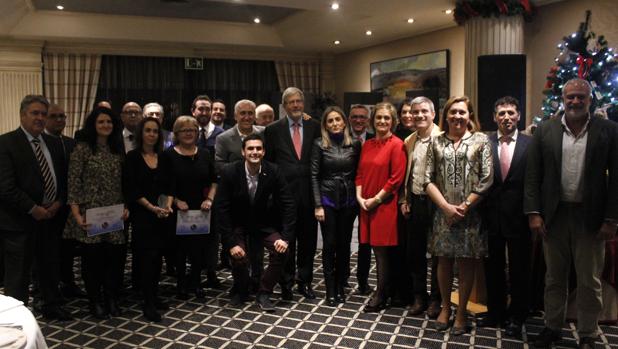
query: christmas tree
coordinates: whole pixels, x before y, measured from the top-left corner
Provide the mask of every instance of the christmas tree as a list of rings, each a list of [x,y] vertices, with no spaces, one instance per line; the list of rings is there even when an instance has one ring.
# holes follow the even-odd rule
[[[537,117],[533,120],[536,124],[542,119],[546,119],[563,111],[562,98],[562,87],[568,80],[578,77],[589,81],[593,88],[593,102],[591,106],[591,113],[609,118],[618,122],[618,55],[608,44],[603,35],[598,36],[590,30],[590,11],[586,11],[586,20],[580,24],[578,31],[563,38],[563,42],[557,46],[560,51],[559,55],[555,58],[556,65],[551,68],[547,78],[545,88],[543,92],[546,96],[542,108],[542,117]]]

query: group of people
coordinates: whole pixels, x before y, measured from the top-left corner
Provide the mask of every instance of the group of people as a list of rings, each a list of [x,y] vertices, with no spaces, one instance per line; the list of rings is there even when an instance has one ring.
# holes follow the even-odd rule
[[[133,258],[133,287],[143,293],[145,318],[161,322],[160,310],[167,307],[156,295],[164,256],[168,271],[175,270],[178,298],[205,297],[200,276],[206,270],[206,287],[219,287],[216,272],[218,259],[232,270],[231,304],[240,305],[255,296],[256,304],[267,312],[275,309],[270,297],[278,283],[282,300],[293,300],[293,286],[301,296],[313,300],[313,263],[316,252],[318,224],[323,238],[322,264],[326,289],[324,303],[330,307],[345,302],[350,279],[350,248],[354,222],[358,216],[357,293],[372,294],[368,281],[372,250],[376,261],[377,286],[363,311],[376,313],[387,307],[411,305],[410,314],[433,317],[436,330],[461,335],[470,330],[466,312],[478,261],[485,260],[488,314],[476,326],[505,327],[507,336],[518,336],[528,313],[531,231],[542,236],[547,267],[545,294],[546,327],[534,343],[546,348],[559,339],[564,319],[570,261],[576,265],[580,346],[593,345],[601,303],[600,275],[603,266],[604,240],[614,238],[618,221],[618,126],[589,114],[592,88],[585,80],[574,79],[563,85],[564,116],[543,122],[532,137],[517,131],[521,108],[517,99],[506,96],[495,101],[494,116],[498,132],[486,135],[468,97],[451,97],[446,103],[436,125],[434,103],[424,96],[405,100],[398,110],[386,101],[372,107],[352,105],[348,116],[337,106],[328,107],[318,121],[304,113],[304,93],[294,86],[284,90],[281,101],[286,114],[275,122],[272,108],[244,99],[234,104],[234,126],[225,124],[225,104],[201,94],[192,102],[191,115],[177,117],[170,132],[162,128],[163,109],[159,104],[125,103],[119,119],[108,104],[97,105],[74,140],[62,135],[66,115],[42,96],[25,96],[20,109],[21,127],[0,137],[0,237],[5,266],[4,292],[27,303],[31,269],[41,291],[41,311],[45,317],[65,320],[71,317],[61,305],[58,284],[76,292],[71,269],[77,244],[82,255],[82,275],[92,314],[99,319],[121,314],[118,301],[129,240]],[[123,204],[124,229],[92,236],[86,209]],[[177,214],[193,210],[209,214],[210,224],[207,234],[177,235]],[[453,321],[450,296],[454,277],[454,264],[457,264],[459,302]],[[269,256],[268,267],[264,269],[264,248]],[[428,262],[432,270],[428,290]]]

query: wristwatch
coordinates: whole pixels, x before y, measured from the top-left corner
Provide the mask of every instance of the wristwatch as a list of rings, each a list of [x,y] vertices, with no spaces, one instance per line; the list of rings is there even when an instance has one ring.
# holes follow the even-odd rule
[[[472,203],[470,200],[466,199],[465,200],[463,203],[468,207],[469,207],[473,204]]]
[[[382,200],[377,196],[375,196],[374,199],[378,204],[381,204],[382,202]]]

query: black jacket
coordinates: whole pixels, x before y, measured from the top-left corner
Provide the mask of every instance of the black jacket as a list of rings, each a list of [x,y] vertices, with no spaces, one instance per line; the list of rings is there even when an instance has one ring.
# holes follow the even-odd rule
[[[245,235],[255,233],[266,233],[279,232],[284,240],[289,242],[293,238],[296,221],[296,208],[294,200],[281,170],[275,165],[266,161],[262,162],[261,172],[258,179],[258,184],[253,202],[251,202],[248,189],[244,159],[223,166],[218,184],[216,200],[217,218],[218,227],[224,247],[228,249],[234,247]]]
[[[322,206],[322,197],[326,197],[337,208],[351,202],[355,202],[355,186],[354,182],[356,174],[356,170],[360,155],[361,146],[359,140],[353,140],[352,144],[346,146],[332,142],[329,148],[322,147],[322,138],[319,138],[314,141],[312,150],[311,161],[311,177],[314,202],[316,207]]]

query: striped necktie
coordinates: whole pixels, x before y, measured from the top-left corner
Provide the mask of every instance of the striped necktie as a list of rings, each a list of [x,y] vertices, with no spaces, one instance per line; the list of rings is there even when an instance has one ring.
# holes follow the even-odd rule
[[[48,163],[41,148],[40,141],[37,137],[32,140],[33,146],[34,144],[35,155],[39,164],[40,169],[42,176],[44,184],[44,202],[47,203],[54,201],[56,194],[56,186]]]

